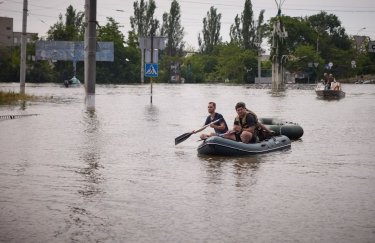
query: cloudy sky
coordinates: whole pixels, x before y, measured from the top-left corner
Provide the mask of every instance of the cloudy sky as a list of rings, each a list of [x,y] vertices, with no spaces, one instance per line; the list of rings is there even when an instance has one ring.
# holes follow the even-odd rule
[[[368,36],[375,41],[375,29],[374,25],[375,9],[375,0],[252,0],[254,13],[257,17],[261,9],[265,9],[265,19],[267,20],[277,14],[277,7],[276,3],[282,3],[282,14],[292,16],[307,16],[319,13],[322,10],[337,15],[349,35],[354,35],[358,34]],[[234,0],[230,1],[222,0],[179,0],[182,14],[182,24],[185,29],[185,40],[187,46],[198,47],[197,38],[202,29],[202,20],[211,6],[215,6],[222,15],[222,23],[221,34],[224,41],[229,41],[229,30],[230,26],[234,21],[236,14],[240,15],[243,9],[244,0]],[[28,7],[29,13],[28,18],[27,31],[39,33],[39,37],[45,36],[50,26],[57,22],[60,12],[64,15],[68,6],[71,5],[80,12],[84,10],[84,0],[28,0]],[[123,26],[122,30],[127,38],[127,32],[130,28],[130,24],[129,17],[133,15],[133,4],[134,0],[97,0],[97,19],[100,25],[106,24],[106,17],[112,17]],[[22,31],[22,14],[23,0],[0,0],[0,16],[14,18],[14,31]],[[163,12],[169,12],[171,0],[155,0],[157,8],[155,17],[161,20]]]

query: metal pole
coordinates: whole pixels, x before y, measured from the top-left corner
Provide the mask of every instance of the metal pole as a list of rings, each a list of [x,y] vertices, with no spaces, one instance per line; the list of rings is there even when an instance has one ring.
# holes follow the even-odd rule
[[[26,46],[27,44],[26,39],[27,19],[28,4],[28,0],[24,0],[23,3],[23,19],[22,26],[21,45],[21,53],[20,60],[21,58],[20,69],[20,92],[21,94],[25,94],[25,89],[26,69]]]
[[[151,105],[152,103],[153,87],[153,81],[151,76],[150,79],[150,88],[151,92],[150,99]],[[153,34],[151,34],[151,64],[153,64]]]
[[[77,61],[75,60],[73,60],[73,75],[75,78],[76,74],[76,65]]]
[[[144,78],[145,72],[144,74],[145,62],[145,49],[143,48],[141,48],[141,84],[144,84]]]
[[[259,44],[258,49],[258,75],[259,81],[260,83],[261,73],[261,45],[260,34],[260,30],[257,31],[259,31],[258,36],[258,40]]]
[[[95,110],[95,94],[96,72],[96,12],[97,4],[96,0],[85,0],[86,14],[86,23],[87,25],[85,31],[85,63],[84,61],[85,69],[85,79],[86,101],[86,106],[87,110]]]

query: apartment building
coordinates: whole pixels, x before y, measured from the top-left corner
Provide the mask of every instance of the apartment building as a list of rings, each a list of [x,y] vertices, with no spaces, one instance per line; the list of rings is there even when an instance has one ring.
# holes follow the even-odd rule
[[[13,29],[13,18],[5,17],[0,17],[0,45],[8,46],[9,47],[13,46],[17,46],[21,44],[21,40],[22,32],[14,32]],[[26,33],[26,35],[27,43],[31,42],[39,35],[36,33]]]

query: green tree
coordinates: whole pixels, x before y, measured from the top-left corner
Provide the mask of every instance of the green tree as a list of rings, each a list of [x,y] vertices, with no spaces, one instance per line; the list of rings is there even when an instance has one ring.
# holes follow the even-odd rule
[[[230,27],[230,43],[237,44],[235,45],[242,46],[243,42],[243,40],[241,30],[241,20],[237,14],[234,20],[234,25],[233,23]]]
[[[180,6],[177,0],[173,0],[171,4],[170,13],[163,13],[163,24],[161,30],[161,36],[167,36],[166,51],[170,56],[182,55],[182,53],[184,46],[183,38],[184,36],[184,29],[181,25],[181,17]]]
[[[217,80],[224,81],[239,83],[253,83],[257,69],[257,53],[252,50],[245,50],[237,45],[229,43],[230,44],[223,44],[219,45],[215,48],[215,52],[218,61],[214,74]]]
[[[252,50],[243,50],[243,48],[234,43],[221,43],[214,47],[213,52],[209,54],[201,53],[190,56],[185,59],[183,65],[183,74],[189,82],[220,82],[243,83],[254,82],[257,64],[257,54]]]
[[[243,44],[245,49],[253,49],[254,47],[255,30],[253,17],[253,13],[251,0],[246,0],[244,8],[241,19],[242,21],[242,30]]]
[[[57,22],[52,26],[50,28],[47,33],[48,33],[47,40],[62,41],[84,41],[84,25],[83,21],[84,13],[79,11],[78,14],[70,4],[66,10],[65,17],[65,21],[64,21],[61,13]],[[73,70],[73,63],[65,61],[57,61],[54,66],[54,70],[58,73],[58,77],[56,79],[61,81],[70,78],[74,75]],[[83,63],[79,62],[77,65],[77,71],[78,76],[83,76]]]
[[[287,32],[287,37],[283,39],[287,53],[293,53],[298,46],[303,45],[316,45],[316,37],[314,33],[314,30],[310,27],[309,23],[304,20],[304,18],[299,17],[281,16],[280,15],[280,19],[284,26]],[[277,18],[273,18],[270,23],[273,25]]]
[[[83,40],[84,36],[84,27],[83,22],[84,12],[79,12],[77,13],[75,9],[70,5],[69,5],[66,11],[65,18],[65,24],[61,13],[57,22],[48,30],[48,34],[47,39],[50,40],[73,41]]]
[[[250,49],[257,50],[264,36],[265,29],[264,26],[264,14],[265,10],[261,10],[257,21],[254,20],[254,15],[253,13],[251,0],[246,0],[244,5],[244,9],[242,13],[241,20],[237,14],[234,20],[234,24],[231,25],[230,30],[230,35],[231,43],[235,43],[241,46],[246,49]]]
[[[139,72],[135,71],[138,69],[136,67],[139,62],[138,52],[136,48],[131,46],[125,47],[125,38],[123,34],[120,30],[120,24],[113,19],[114,18],[109,17],[105,26],[98,27],[98,33],[97,35],[98,41],[112,41],[114,44],[114,62],[97,62],[97,78],[98,82],[107,83],[134,83],[139,76]]]
[[[3,82],[12,82],[18,79],[19,81],[19,58],[20,54],[19,49],[18,47],[16,52],[14,49],[12,52],[11,49],[6,47],[2,45],[0,45],[0,71],[1,69],[0,76],[0,81]],[[16,63],[13,63],[13,58],[17,58],[17,65],[13,65]],[[15,51],[18,56],[14,56]]]
[[[156,10],[156,5],[154,0],[150,0],[146,4],[144,0],[140,0],[140,2],[136,1],[133,3],[134,11],[134,16],[130,17],[130,22],[132,30],[138,37],[143,37],[155,35],[157,30],[159,27],[159,22],[158,20],[154,18],[155,8]]]
[[[203,53],[212,53],[213,50],[215,46],[221,43],[222,39],[220,35],[221,22],[221,13],[217,14],[217,9],[214,7],[212,5],[209,12],[207,12],[207,17],[203,18],[203,31],[202,29],[203,40],[200,35],[199,33],[198,38],[198,42],[200,50]]]

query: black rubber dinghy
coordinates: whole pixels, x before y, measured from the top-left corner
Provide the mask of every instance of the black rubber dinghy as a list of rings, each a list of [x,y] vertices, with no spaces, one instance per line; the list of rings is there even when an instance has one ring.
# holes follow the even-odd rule
[[[235,156],[240,156],[253,155],[270,152],[278,150],[287,149],[291,147],[291,142],[289,138],[284,135],[279,136],[275,136],[267,140],[262,141],[257,143],[251,143],[247,144],[240,142],[235,141],[217,136],[213,136],[206,139],[203,143],[199,145],[198,149],[198,154],[207,155]]]

